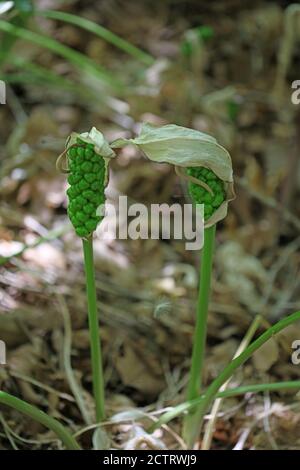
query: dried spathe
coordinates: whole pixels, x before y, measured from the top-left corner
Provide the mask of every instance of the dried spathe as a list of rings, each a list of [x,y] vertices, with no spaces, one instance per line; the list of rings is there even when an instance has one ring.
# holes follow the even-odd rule
[[[160,127],[155,127],[146,123],[142,128],[140,135],[134,139],[119,139],[112,143],[111,147],[122,147],[130,143],[136,145],[151,161],[174,164],[179,174],[189,179],[191,195],[195,203],[204,203],[204,205],[209,206],[206,210],[205,226],[209,227],[225,217],[227,213],[228,202],[234,199],[233,177],[232,164],[229,153],[211,136],[196,130],[178,126],[172,124]],[[200,191],[195,190],[197,184]]]

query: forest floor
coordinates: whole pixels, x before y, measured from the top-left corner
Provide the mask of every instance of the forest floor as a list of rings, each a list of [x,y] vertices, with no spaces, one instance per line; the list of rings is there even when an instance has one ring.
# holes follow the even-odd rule
[[[7,105],[0,107],[0,253],[2,257],[0,269],[0,337],[7,344],[7,365],[0,368],[0,388],[21,397],[59,419],[80,435],[80,443],[87,448],[103,444],[103,435],[94,433],[82,417],[70,386],[70,376],[75,375],[77,390],[84,396],[87,415],[94,412],[91,390],[91,376],[85,288],[81,243],[68,223],[65,176],[57,173],[55,163],[70,132],[98,127],[110,141],[120,136],[133,137],[138,129],[136,122],[147,121],[159,125],[171,122],[212,133],[232,154],[237,198],[231,203],[227,218],[218,225],[211,301],[209,310],[207,358],[205,364],[205,385],[209,384],[232,358],[256,315],[263,316],[258,331],[299,308],[300,218],[299,203],[299,108],[290,101],[290,82],[300,78],[299,55],[294,54],[283,81],[278,63],[278,52],[284,41],[284,4],[256,1],[202,2],[123,2],[112,0],[105,2],[66,2],[65,10],[94,20],[147,52],[154,58],[153,65],[146,66],[99,38],[72,25],[52,20],[31,20],[28,28],[45,33],[82,53],[124,82],[123,90],[118,92],[77,71],[61,57],[36,45],[18,41],[12,52],[27,63],[18,81],[16,65],[8,61],[4,73],[14,73],[16,78],[8,87]],[[184,240],[107,240],[95,238],[95,262],[98,300],[105,371],[107,419],[103,426],[113,440],[107,446],[123,449],[184,449],[181,437],[181,419],[176,419],[152,435],[146,429],[166,408],[184,402],[191,352],[200,259],[196,252],[185,250]],[[300,403],[296,391],[281,391],[273,394],[249,394],[223,400],[212,439],[212,449],[300,449]],[[132,147],[119,152],[111,167],[107,199],[115,205],[119,195],[127,194],[132,202],[155,203],[183,201],[187,193],[170,166],[150,163]],[[291,363],[291,343],[300,337],[300,324],[286,330],[264,346],[232,378],[230,386],[255,383],[300,379],[300,367]],[[3,408],[0,417],[0,448],[50,449],[60,446],[50,432],[14,411]],[[27,64],[41,66],[76,83],[75,90],[65,89],[55,79],[50,87],[33,74]],[[57,8],[57,2],[40,0],[40,7]]]

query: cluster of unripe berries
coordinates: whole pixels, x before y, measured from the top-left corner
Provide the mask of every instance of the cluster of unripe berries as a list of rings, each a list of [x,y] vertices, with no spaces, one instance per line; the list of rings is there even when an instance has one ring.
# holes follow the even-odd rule
[[[195,203],[200,204],[204,204],[204,219],[206,220],[210,218],[213,214],[220,206],[225,199],[226,194],[225,193],[224,184],[222,180],[211,170],[204,167],[189,167],[187,170],[188,175],[192,176],[207,184],[213,192],[213,195],[203,187],[194,183],[190,182],[189,185],[189,192],[191,197]]]
[[[68,178],[68,182],[70,186],[67,191],[69,201],[68,208],[68,214],[78,236],[83,237],[88,237],[96,228],[101,219],[96,213],[99,206],[105,202],[105,197],[104,193],[105,185],[105,163],[103,157],[94,152],[94,145],[86,143],[78,138],[76,144],[70,147],[67,153],[68,159],[68,165],[70,172]]]
[[[96,228],[102,217],[96,214],[99,206],[105,203],[105,162],[103,158],[94,151],[94,145],[85,142],[77,138],[76,144],[72,145],[67,152],[69,172],[68,181],[70,186],[67,191],[69,201],[68,208],[68,214],[78,236],[83,237],[88,237]],[[204,167],[188,167],[187,174],[196,178],[209,186],[213,193],[212,195],[205,187],[189,181],[189,190],[191,197],[196,204],[204,204],[204,220],[209,219],[225,200],[226,195],[223,181],[211,170]]]

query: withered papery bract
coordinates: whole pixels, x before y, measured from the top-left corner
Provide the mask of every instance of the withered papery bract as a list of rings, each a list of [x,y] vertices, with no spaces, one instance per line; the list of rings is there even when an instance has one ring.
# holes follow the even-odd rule
[[[171,124],[160,127],[151,126],[153,125],[146,123],[142,126],[140,135],[133,139],[119,139],[111,143],[111,148],[123,147],[129,144],[133,144],[139,148],[150,160],[160,163],[168,163],[174,165],[180,175],[188,179],[190,183],[190,193],[195,203],[201,203],[208,204],[205,200],[205,193],[200,197],[191,185],[197,185],[206,191],[210,196],[209,207],[209,211],[206,210],[205,227],[211,226],[226,217],[228,208],[229,201],[233,200],[235,196],[233,182],[233,174],[231,158],[227,150],[218,143],[215,138],[205,133],[195,130]],[[213,174],[216,178],[212,177],[207,179],[202,172],[193,171],[192,168],[203,168],[209,170],[207,176]],[[219,180],[223,186],[220,190],[218,185]],[[215,180],[211,188],[209,183]],[[222,194],[222,201],[219,199]],[[215,202],[218,197],[218,204]]]

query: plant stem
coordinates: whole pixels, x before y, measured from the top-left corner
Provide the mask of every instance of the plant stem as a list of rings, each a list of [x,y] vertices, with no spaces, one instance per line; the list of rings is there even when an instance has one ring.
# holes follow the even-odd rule
[[[205,350],[208,308],[210,289],[213,255],[216,226],[215,225],[205,230],[204,237],[204,246],[202,251],[200,280],[200,284],[197,305],[196,320],[196,324],[194,336],[190,376],[187,393],[188,400],[195,398],[199,395],[200,389],[202,384],[203,366]]]
[[[60,423],[55,419],[50,416],[44,412],[22,400],[7,393],[0,390],[0,403],[8,406],[28,416],[34,420],[40,423],[55,433],[58,437],[63,443],[68,450],[81,450],[80,446],[68,430]]]
[[[97,310],[97,305],[95,281],[93,254],[93,241],[92,236],[87,239],[83,239],[83,245],[86,280],[87,297],[88,305],[89,330],[90,336],[91,358],[92,366],[93,386],[93,390],[96,408],[96,416],[97,422],[102,422],[105,416],[104,403],[104,382],[102,364],[102,360],[101,345],[99,333],[99,326]]]
[[[199,396],[202,385],[203,371],[203,366],[205,355],[205,351],[207,324],[208,308],[210,292],[211,278],[215,235],[216,229],[216,224],[204,230],[204,245],[202,251],[200,278],[200,283],[198,297],[196,317],[196,324],[193,343],[192,359],[191,364],[190,375],[187,392],[187,399],[192,400]],[[195,435],[195,428],[197,428],[197,419],[196,410],[191,410],[190,414],[185,417],[183,435],[187,442],[191,442],[191,434]]]
[[[249,392],[268,391],[272,391],[287,388],[300,388],[300,381],[281,382],[268,384],[260,384],[248,385],[229,390],[223,392],[219,392],[221,387],[234,373],[238,367],[246,362],[252,355],[259,348],[271,338],[279,332],[293,323],[300,320],[300,311],[298,311],[281,320],[269,328],[246,348],[239,356],[232,360],[211,384],[202,396],[199,396],[195,399],[181,404],[163,414],[159,420],[147,432],[152,432],[157,429],[162,425],[167,423],[179,415],[192,409],[197,405],[201,407],[201,416],[203,416],[212,401],[217,397],[223,397],[239,395]]]

